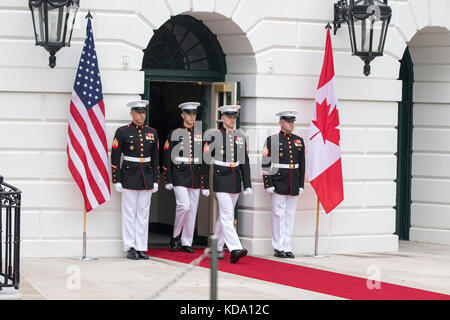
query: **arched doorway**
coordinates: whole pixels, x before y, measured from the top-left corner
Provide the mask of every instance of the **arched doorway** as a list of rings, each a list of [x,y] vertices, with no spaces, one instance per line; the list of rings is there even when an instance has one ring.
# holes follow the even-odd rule
[[[414,35],[408,43],[408,47],[401,62],[400,78],[403,82],[403,101],[399,104],[397,194],[397,233],[401,240],[409,240],[450,244],[450,229],[450,199],[448,195],[450,191],[450,143],[450,120],[449,71],[450,34],[448,29],[441,27],[425,27]]]
[[[216,37],[203,22],[187,14],[173,17],[156,30],[147,47],[144,51],[143,68],[145,75],[145,91],[144,98],[150,100],[148,123],[158,131],[160,144],[164,143],[170,131],[181,126],[182,122],[178,105],[183,102],[192,101],[200,102],[201,106],[196,119],[202,121],[202,131],[216,126],[217,114],[217,104],[236,103],[239,99],[239,91],[237,83],[222,86],[227,71],[224,52]],[[166,191],[161,180],[158,193],[153,196],[150,218],[149,246],[168,245],[172,232],[175,213],[175,199],[173,191]],[[194,245],[206,245],[215,216],[210,214],[213,199],[200,196],[196,233],[194,237]],[[160,148],[160,159],[164,149]]]

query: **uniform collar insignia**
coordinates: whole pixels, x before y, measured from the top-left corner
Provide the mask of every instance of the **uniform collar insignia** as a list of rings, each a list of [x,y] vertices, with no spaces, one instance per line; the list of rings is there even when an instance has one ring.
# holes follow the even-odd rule
[[[132,121],[131,126],[132,126],[137,129],[141,129],[145,128],[145,125],[141,126],[139,126],[133,122]]]
[[[287,133],[283,130],[281,130],[280,133],[281,134],[285,136],[289,137],[293,134],[291,133],[289,134]]]

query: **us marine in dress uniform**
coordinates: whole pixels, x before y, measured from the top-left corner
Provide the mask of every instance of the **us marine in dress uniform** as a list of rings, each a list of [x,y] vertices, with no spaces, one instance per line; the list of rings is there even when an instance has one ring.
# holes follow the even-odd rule
[[[201,104],[196,102],[187,102],[179,105],[179,107],[182,111],[181,116],[183,119],[183,127],[174,130],[170,132],[164,146],[163,163],[163,174],[166,190],[174,190],[176,201],[176,212],[174,224],[173,235],[170,241],[170,251],[177,251],[181,248],[183,252],[194,253],[192,246],[200,192],[200,174],[202,159],[202,131],[194,127],[196,118],[197,109]]]
[[[231,106],[223,106],[218,109],[221,113],[221,119],[223,122],[223,126],[220,130],[216,130],[212,133],[211,142],[205,142],[203,151],[204,161],[201,180],[202,194],[209,197],[209,167],[208,162],[211,161],[213,165],[213,190],[216,194],[219,208],[219,215],[215,227],[215,234],[218,239],[217,249],[219,252],[219,257],[223,257],[223,246],[226,244],[231,253],[230,257],[231,263],[235,263],[241,258],[247,255],[247,250],[242,247],[238,236],[234,226],[234,211],[241,189],[241,183],[244,187],[244,195],[252,194],[251,184],[250,167],[245,136],[241,133],[235,130],[236,120],[240,106],[235,105]]]
[[[294,226],[298,197],[303,191],[304,186],[305,166],[305,148],[303,139],[297,135],[293,134],[296,111],[286,111],[275,114],[280,117],[279,123],[281,130],[278,134],[268,137],[263,150],[262,169],[263,179],[265,190],[272,195],[272,245],[274,249],[274,256],[284,258],[295,258],[291,246],[291,237]]]
[[[146,107],[149,101],[143,101],[128,102],[127,106],[131,108],[132,123],[117,129],[113,142],[111,155],[112,173],[112,179],[116,191],[122,193],[122,231],[124,251],[128,252],[127,258],[135,260],[148,258],[145,252],[148,248],[148,233],[149,217],[152,193],[158,191],[159,165],[158,140],[157,130],[145,125]],[[122,153],[124,158],[121,166],[120,162]]]

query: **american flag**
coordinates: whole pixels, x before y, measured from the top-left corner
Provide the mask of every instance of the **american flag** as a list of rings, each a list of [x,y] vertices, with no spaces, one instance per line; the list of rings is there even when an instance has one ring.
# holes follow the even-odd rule
[[[68,128],[68,138],[67,149],[69,169],[75,181],[83,194],[86,212],[89,212],[110,199],[110,185],[109,164],[105,131],[105,108],[103,99],[101,82],[91,23],[88,18],[85,41],[76,75],[70,106],[70,112]]]

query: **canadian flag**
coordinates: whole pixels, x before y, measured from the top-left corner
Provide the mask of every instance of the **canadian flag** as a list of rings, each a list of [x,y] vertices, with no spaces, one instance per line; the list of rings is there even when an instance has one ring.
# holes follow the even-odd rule
[[[315,105],[309,135],[308,151],[306,155],[306,172],[310,182],[316,193],[326,213],[331,211],[344,200],[340,144],[339,115],[338,111],[333,58],[330,31],[328,28],[327,33],[324,62],[321,73],[315,100]]]

